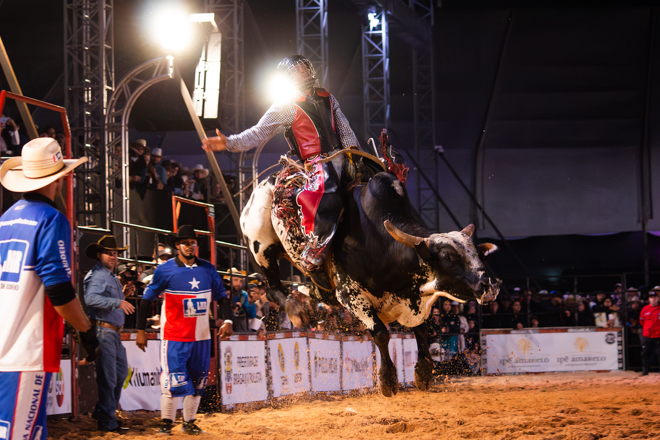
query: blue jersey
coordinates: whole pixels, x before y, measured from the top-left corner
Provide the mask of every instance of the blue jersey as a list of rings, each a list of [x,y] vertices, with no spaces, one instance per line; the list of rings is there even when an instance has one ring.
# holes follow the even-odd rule
[[[195,263],[191,266],[186,266],[178,257],[169,260],[157,267],[152,280],[145,290],[143,298],[152,301],[156,299],[163,292],[163,303],[161,315],[161,334],[163,340],[191,342],[210,339],[209,310],[212,300],[219,300],[227,296],[222,280],[214,266],[206,260],[195,259]]]
[[[67,218],[41,196],[32,194],[29,200],[20,200],[0,217],[0,336],[0,371],[36,371],[59,372],[63,332],[63,319],[58,315],[49,299],[45,296],[45,287],[71,281],[70,251],[71,237],[70,225]]]

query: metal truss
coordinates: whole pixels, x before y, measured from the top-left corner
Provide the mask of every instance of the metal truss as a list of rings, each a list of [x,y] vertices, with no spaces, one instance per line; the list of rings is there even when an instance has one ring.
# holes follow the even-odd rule
[[[114,74],[113,0],[64,0],[65,53],[64,58],[65,103],[72,131],[72,151],[75,157],[87,156],[90,160],[81,166],[76,174],[78,180],[76,191],[78,211],[77,216],[79,224],[107,226],[107,217],[105,209],[105,194],[103,190],[106,180],[105,167],[105,132],[104,119],[109,95],[115,87]]]
[[[244,109],[244,0],[205,0],[205,8],[206,12],[214,13],[216,23],[222,35],[223,54],[221,71],[223,79],[221,87],[222,117],[222,127],[232,133],[239,133],[245,128]],[[223,174],[232,174],[236,177],[235,184],[240,188],[252,178],[252,169],[245,154],[230,155],[234,166],[230,169],[223,170]],[[231,216],[227,213],[216,212],[216,237],[229,241],[241,242],[240,234],[232,235],[227,235],[225,231],[231,231],[235,230]],[[242,192],[239,201],[239,210],[243,209],[246,199]],[[241,251],[241,262],[246,258],[246,253]]]
[[[415,155],[417,162],[422,168],[418,168],[417,179],[417,206],[428,227],[435,231],[439,231],[439,202],[434,193],[438,187],[438,160],[434,149],[435,145],[435,127],[434,123],[435,117],[434,101],[435,97],[433,55],[433,45],[430,41],[427,46],[414,47],[413,52],[413,91],[415,147]],[[423,172],[428,179],[421,178]]]
[[[321,87],[328,88],[329,84],[328,69],[329,65],[328,60],[329,55],[328,48],[328,29],[327,6],[328,0],[296,0],[296,19],[297,41],[297,52],[304,56],[312,62],[316,70]]]
[[[389,54],[388,22],[386,10],[382,8],[373,8],[373,21],[369,20],[363,27],[362,36],[363,94],[365,139],[372,137],[377,140],[382,128],[389,128],[390,116]],[[374,20],[378,20],[376,26]]]
[[[222,35],[223,53],[223,65],[222,72],[224,83],[221,89],[222,114],[222,126],[233,133],[241,132],[244,127],[244,45],[244,17],[243,13],[244,4],[243,0],[205,0],[205,12],[215,13],[215,20]]]
[[[130,224],[129,182],[129,168],[130,161],[128,149],[129,143],[128,123],[133,106],[140,95],[149,87],[159,82],[173,78],[173,57],[163,57],[146,62],[130,71],[119,83],[109,102],[105,122],[106,128],[105,173],[108,177],[104,186],[105,194],[107,219],[108,223],[106,228],[110,229],[110,220],[117,220]],[[128,243],[128,229],[123,228],[124,236],[124,244]]]

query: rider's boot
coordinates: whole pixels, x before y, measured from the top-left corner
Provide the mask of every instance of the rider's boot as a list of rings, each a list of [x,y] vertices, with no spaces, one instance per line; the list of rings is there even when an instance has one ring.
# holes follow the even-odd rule
[[[301,255],[301,263],[303,268],[314,283],[319,288],[328,291],[334,290],[329,278],[324,269],[324,260],[326,256],[328,247],[327,245],[318,247],[308,244]]]
[[[320,269],[322,270],[316,271],[308,271],[307,273],[309,277],[316,286],[321,289],[328,291],[334,290],[331,283],[329,278],[324,270]]]

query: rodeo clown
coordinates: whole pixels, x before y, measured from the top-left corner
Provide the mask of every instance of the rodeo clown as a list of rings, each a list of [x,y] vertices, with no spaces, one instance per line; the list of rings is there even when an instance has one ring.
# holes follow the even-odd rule
[[[197,435],[203,432],[195,423],[195,418],[206,383],[210,366],[211,334],[209,324],[209,312],[213,300],[220,302],[222,317],[231,317],[230,302],[221,278],[212,264],[196,257],[198,242],[193,226],[183,225],[173,237],[178,256],[158,266],[155,271],[151,282],[146,288],[139,308],[137,346],[144,351],[148,341],[144,330],[152,308],[152,302],[163,294],[161,318],[161,423],[160,434],[170,434],[176,415],[178,397],[183,397],[183,433]],[[232,321],[225,320],[219,332],[221,337],[233,334]]]
[[[333,290],[323,268],[324,260],[328,253],[343,207],[339,177],[330,162],[317,163],[330,154],[345,148],[360,146],[335,97],[317,85],[316,74],[311,62],[301,55],[293,55],[282,60],[277,68],[294,83],[298,93],[291,101],[274,103],[255,126],[228,138],[216,129],[217,136],[203,141],[203,148],[208,151],[245,151],[263,144],[280,131],[284,130],[284,134],[291,149],[306,165],[307,182],[295,199],[299,207],[301,224],[307,239],[307,244],[301,255],[303,267],[315,284],[324,290]]]

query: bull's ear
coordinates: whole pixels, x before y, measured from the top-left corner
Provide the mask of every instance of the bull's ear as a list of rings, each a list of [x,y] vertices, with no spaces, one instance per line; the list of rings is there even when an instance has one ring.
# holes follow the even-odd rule
[[[432,257],[430,250],[428,246],[428,240],[426,239],[415,245],[415,248],[416,252],[422,260],[429,261]]]
[[[491,243],[484,243],[482,244],[481,244],[477,247],[480,259],[483,260],[488,256],[498,250],[497,246]]]
[[[461,233],[462,233],[468,237],[472,237],[472,236],[474,232],[475,228],[473,224],[470,224],[461,231]]]

